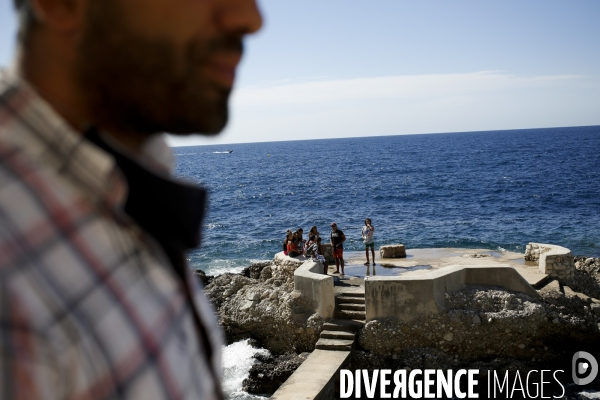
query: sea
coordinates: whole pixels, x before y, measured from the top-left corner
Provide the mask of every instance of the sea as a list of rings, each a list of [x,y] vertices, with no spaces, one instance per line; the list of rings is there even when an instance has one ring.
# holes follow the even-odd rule
[[[426,248],[472,248],[523,253],[528,242],[555,244],[569,248],[574,255],[600,257],[600,126],[386,136],[185,147],[174,148],[176,159],[176,176],[201,185],[209,190],[209,204],[203,228],[202,247],[189,254],[190,266],[212,275],[239,271],[255,262],[270,260],[281,249],[286,230],[303,228],[305,233],[315,224],[323,238],[327,238],[333,221],[346,235],[345,251],[363,250],[361,231],[365,218],[370,218],[374,227],[376,246],[403,242],[407,249]],[[247,342],[241,342],[232,354],[246,354],[251,367],[253,350]],[[255,398],[243,393],[229,388],[231,399]],[[228,369],[226,373],[234,381],[247,372]]]

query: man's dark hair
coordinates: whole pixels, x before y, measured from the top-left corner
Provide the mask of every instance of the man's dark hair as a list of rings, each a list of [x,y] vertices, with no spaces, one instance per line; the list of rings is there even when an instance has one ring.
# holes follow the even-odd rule
[[[13,0],[15,8],[19,16],[19,20],[18,41],[23,44],[27,42],[33,29],[37,23],[37,20],[34,13],[29,0]]]

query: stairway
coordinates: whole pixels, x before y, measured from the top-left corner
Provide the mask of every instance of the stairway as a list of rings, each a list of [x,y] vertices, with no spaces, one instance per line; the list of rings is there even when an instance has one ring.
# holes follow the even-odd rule
[[[365,303],[364,292],[354,292],[341,292],[336,295],[336,315],[337,319],[332,320],[324,324],[320,337],[315,346],[316,349],[325,350],[352,351],[356,336],[356,332],[364,325],[365,319]]]
[[[364,321],[365,319],[365,297],[364,292],[351,291],[353,292],[340,292],[336,297],[336,317],[340,319],[348,319]]]

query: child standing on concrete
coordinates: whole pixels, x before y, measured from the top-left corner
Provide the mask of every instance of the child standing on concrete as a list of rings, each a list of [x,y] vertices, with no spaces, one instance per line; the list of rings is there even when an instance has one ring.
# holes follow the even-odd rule
[[[362,235],[363,241],[365,245],[366,261],[363,265],[369,265],[369,246],[371,250],[373,265],[375,265],[374,244],[373,235],[375,228],[371,225],[371,220],[367,218],[365,221],[365,225],[362,229]]]

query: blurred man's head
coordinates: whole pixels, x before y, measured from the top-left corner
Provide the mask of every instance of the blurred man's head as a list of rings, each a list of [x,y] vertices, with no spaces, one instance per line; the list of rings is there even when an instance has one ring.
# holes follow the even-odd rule
[[[65,108],[75,108],[85,121],[116,132],[152,133],[165,131],[175,133],[218,133],[226,124],[228,113],[228,98],[234,81],[235,69],[242,56],[242,37],[258,30],[262,22],[255,0],[14,0],[20,14],[21,25],[20,40],[24,63],[29,59],[37,61],[24,66],[25,74],[34,86],[44,86],[43,79],[53,79],[52,72],[65,76],[69,84],[63,89],[73,92],[57,96],[67,102],[83,104],[65,104]],[[44,68],[44,59],[50,66],[48,76],[35,72],[36,68]],[[51,103],[54,94],[48,93]]]

